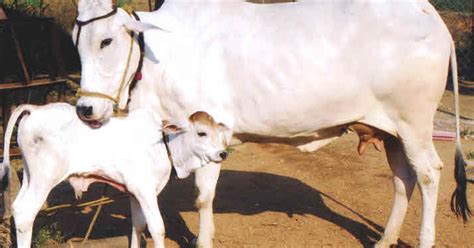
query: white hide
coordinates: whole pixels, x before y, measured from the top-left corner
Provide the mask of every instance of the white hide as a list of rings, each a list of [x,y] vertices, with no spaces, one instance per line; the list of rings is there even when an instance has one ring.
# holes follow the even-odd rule
[[[167,0],[157,12],[139,13],[141,20],[167,30],[151,29],[145,32],[146,52],[143,70],[143,78],[132,93],[129,109],[148,107],[164,118],[182,118],[199,109],[205,109],[220,122],[230,127],[234,132],[276,137],[311,136],[322,141],[299,147],[305,150],[313,150],[341,135],[345,125],[356,122],[363,123],[384,131],[397,139],[386,146],[390,164],[394,174],[395,198],[392,211],[384,235],[376,246],[385,248],[397,242],[409,199],[415,182],[419,184],[423,198],[423,215],[420,234],[420,247],[431,247],[435,241],[435,217],[439,174],[442,164],[431,140],[434,114],[445,87],[452,47],[452,38],[438,13],[428,1],[415,0],[393,1],[346,0],[330,1],[301,1],[269,5],[232,1],[213,1],[207,2]],[[127,35],[126,27],[113,24],[133,19],[121,14],[83,28],[88,32],[90,43],[78,45],[83,63],[81,87],[101,92],[101,86],[109,91],[118,89],[119,81],[110,77],[102,77],[101,73],[119,68],[123,63],[118,54],[107,55],[110,51],[96,49],[103,37],[114,37],[118,40],[113,51],[126,50],[128,43],[119,41]],[[197,245],[211,248],[214,229],[212,222],[212,206],[219,167],[196,174],[199,182],[209,182],[198,185],[200,191],[199,206],[206,205],[205,210],[200,209],[200,226]],[[95,120],[105,120],[111,116],[111,103],[105,100],[82,97],[77,105],[93,106]],[[132,59],[131,67],[136,69],[138,56]]]
[[[150,29],[144,36],[149,49],[144,71],[146,76],[133,93],[130,108],[151,104],[164,117],[186,116],[198,109],[207,109],[216,118],[232,128],[234,132],[283,137],[314,134],[317,130],[357,121],[372,125],[393,134],[398,134],[399,116],[414,104],[405,98],[423,88],[435,88],[426,93],[426,106],[430,106],[429,114],[433,114],[445,83],[450,52],[451,38],[441,19],[429,3],[412,1],[392,2],[356,1],[314,1],[269,5],[260,5],[248,3],[193,3],[181,1],[166,2],[158,12],[140,14],[141,20],[158,25],[170,33]]]
[[[132,247],[139,247],[140,234],[147,224],[156,247],[164,247],[164,226],[158,206],[156,197],[161,191],[169,180],[172,165],[162,138],[162,130],[170,136],[169,147],[171,151],[171,159],[178,172],[178,176],[183,177],[208,164],[221,162],[226,140],[222,136],[228,130],[213,128],[196,122],[182,121],[183,127],[172,126],[180,133],[175,132],[166,126],[162,128],[162,121],[146,109],[133,110],[127,117],[111,118],[101,129],[93,129],[80,121],[76,114],[75,107],[64,103],[56,103],[42,106],[21,105],[12,113],[5,136],[5,160],[2,165],[2,171],[6,171],[5,167],[9,165],[9,148],[10,140],[15,123],[23,113],[18,129],[18,141],[25,163],[22,187],[12,206],[17,230],[17,242],[19,248],[30,247],[33,223],[34,219],[52,188],[62,181],[69,180],[78,196],[92,183],[105,181],[121,190],[131,194],[132,220],[133,224]],[[196,131],[206,130],[211,138],[205,140],[198,136]]]

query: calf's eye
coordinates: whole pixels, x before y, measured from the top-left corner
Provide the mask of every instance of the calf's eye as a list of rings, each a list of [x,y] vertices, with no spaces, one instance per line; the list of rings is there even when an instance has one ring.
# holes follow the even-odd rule
[[[197,132],[197,135],[200,137],[205,137],[208,135],[204,132]]]
[[[107,38],[107,39],[102,40],[100,46],[101,50],[102,49],[107,46],[108,46],[112,43],[112,39],[111,38]]]

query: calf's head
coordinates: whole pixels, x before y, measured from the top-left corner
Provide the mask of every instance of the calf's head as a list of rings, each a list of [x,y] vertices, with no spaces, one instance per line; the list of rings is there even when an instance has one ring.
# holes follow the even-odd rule
[[[219,163],[225,160],[229,156],[225,148],[229,145],[232,133],[228,127],[221,123],[216,123],[212,116],[207,113],[202,111],[198,111],[191,115],[189,117],[181,127],[171,124],[165,124],[163,129],[169,140],[169,147],[175,169],[179,178],[184,178],[196,170],[212,162]]]

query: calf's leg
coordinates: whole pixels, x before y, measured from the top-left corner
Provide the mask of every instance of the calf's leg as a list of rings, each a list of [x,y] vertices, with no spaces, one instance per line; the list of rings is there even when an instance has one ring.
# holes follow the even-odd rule
[[[138,248],[140,247],[141,239],[141,235],[145,229],[146,225],[146,220],[141,208],[141,207],[138,201],[134,196],[130,196],[131,214],[133,228],[132,226],[132,230],[130,248]]]
[[[216,163],[211,163],[201,168],[196,171],[195,179],[195,183],[199,191],[199,194],[196,200],[196,205],[198,209],[199,213],[199,232],[197,240],[197,247],[209,248],[213,247],[214,228],[213,213],[213,202],[215,194],[216,187],[220,172],[221,165]]]
[[[37,214],[46,200],[48,195],[52,188],[51,184],[43,182],[35,181],[31,180],[29,184],[23,186],[27,188],[21,189],[22,192],[15,200],[12,207],[13,209],[13,215],[15,222],[16,227],[17,243],[17,248],[27,248],[31,247],[32,232],[34,220]]]
[[[159,209],[155,192],[148,189],[149,190],[142,190],[136,194],[136,198],[141,207],[141,211],[145,217],[148,229],[153,239],[155,248],[163,248],[164,246],[165,229],[162,217]],[[139,241],[139,237],[134,238]]]

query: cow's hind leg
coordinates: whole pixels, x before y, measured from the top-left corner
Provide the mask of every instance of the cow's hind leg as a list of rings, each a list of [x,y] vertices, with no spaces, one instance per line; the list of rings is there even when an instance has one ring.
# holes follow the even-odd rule
[[[417,179],[417,183],[421,191],[423,204],[422,209],[422,219],[419,242],[419,246],[421,248],[434,246],[435,240],[435,217],[437,204],[438,190],[441,168],[442,170],[443,165],[435,149],[432,139],[432,126],[424,127],[423,126],[418,128],[407,128],[399,130],[404,149],[409,162],[415,172]],[[430,128],[427,132],[426,128]]]
[[[196,200],[196,205],[198,209],[199,213],[199,232],[197,240],[197,247],[210,248],[213,246],[214,229],[213,212],[213,202],[215,194],[215,191],[220,172],[220,164],[211,163],[206,166],[197,170],[195,178],[195,183],[199,191],[199,194]]]
[[[378,247],[389,247],[390,245],[397,244],[401,228],[406,212],[416,181],[416,175],[412,168],[408,162],[401,143],[397,138],[390,136],[384,140],[384,143],[388,161],[393,174],[394,198],[391,213],[387,223],[383,237],[375,246]]]

